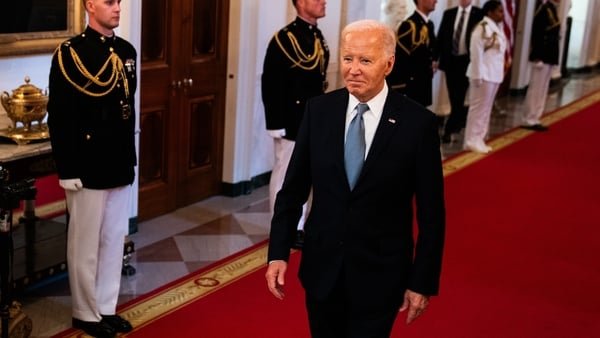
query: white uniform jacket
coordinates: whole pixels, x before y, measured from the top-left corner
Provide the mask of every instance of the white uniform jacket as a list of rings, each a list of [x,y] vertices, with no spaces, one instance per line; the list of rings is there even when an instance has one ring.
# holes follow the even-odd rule
[[[471,38],[470,45],[470,63],[467,69],[466,75],[472,80],[480,79],[488,82],[499,83],[503,82],[504,73],[505,53],[507,45],[507,40],[500,24],[496,23],[486,15],[483,20],[474,27]]]

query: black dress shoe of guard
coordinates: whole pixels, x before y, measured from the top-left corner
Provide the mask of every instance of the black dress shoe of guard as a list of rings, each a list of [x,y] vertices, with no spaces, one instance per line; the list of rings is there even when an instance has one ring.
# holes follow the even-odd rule
[[[550,130],[548,129],[550,128],[546,126],[541,124],[536,124],[532,125],[522,125],[521,128],[530,130],[542,132]]]
[[[101,315],[102,317],[102,322],[113,328],[116,332],[124,333],[129,332],[133,330],[133,328],[129,321],[128,321],[124,319],[118,315]]]
[[[72,318],[72,326],[77,329],[83,330],[87,334],[93,337],[104,338],[112,338],[116,336],[116,332],[111,326],[107,325],[104,321],[96,322],[85,321],[74,318]]]
[[[304,231],[302,230],[298,230],[296,236],[295,240],[292,244],[292,248],[294,249],[298,249],[298,250],[302,249],[304,242]]]

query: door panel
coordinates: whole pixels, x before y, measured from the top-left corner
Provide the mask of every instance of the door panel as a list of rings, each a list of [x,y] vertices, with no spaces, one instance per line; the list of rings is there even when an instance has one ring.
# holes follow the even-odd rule
[[[185,72],[188,84],[184,89],[183,104],[186,108],[185,128],[181,134],[186,156],[181,158],[179,169],[179,177],[186,178],[180,181],[178,200],[179,205],[186,205],[221,192],[222,166],[225,90],[227,49],[228,1],[212,0],[195,0],[189,2],[190,20],[186,20],[190,27],[184,31],[189,34],[181,50],[187,57]]]
[[[222,176],[224,112],[227,46],[228,8],[229,1],[209,0],[160,0],[151,2],[144,2],[142,24],[142,63],[140,129],[140,186],[138,219],[143,220],[164,214],[181,207],[220,193]]]

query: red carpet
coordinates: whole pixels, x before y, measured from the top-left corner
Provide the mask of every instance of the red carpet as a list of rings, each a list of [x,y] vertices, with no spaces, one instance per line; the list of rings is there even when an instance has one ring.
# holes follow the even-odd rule
[[[426,316],[407,327],[397,322],[393,337],[579,337],[600,337],[600,265],[597,259],[600,246],[600,222],[594,211],[600,204],[600,178],[600,151],[596,137],[597,127],[600,123],[599,103],[552,125],[548,133],[535,133],[517,143],[494,152],[467,168],[446,177],[447,237],[440,296],[433,299]]]
[[[515,130],[490,143],[496,150],[486,156],[471,154],[460,155],[446,162],[447,237],[440,296],[432,299],[430,307],[423,316],[409,326],[404,325],[405,315],[400,313],[392,334],[393,338],[501,338],[516,337],[531,338],[600,337],[600,265],[598,261],[600,243],[600,224],[596,211],[600,203],[600,151],[596,135],[600,120],[600,103],[596,103],[571,116],[568,111],[577,105],[561,109],[547,118],[551,119],[563,113],[546,134]],[[264,276],[265,246],[261,245],[192,275],[121,307],[119,312],[134,323],[135,330],[126,337],[246,337],[277,338],[309,337],[302,290],[295,275],[300,254],[293,254],[287,280],[285,301],[278,301],[267,292]],[[600,92],[593,100],[600,101]]]

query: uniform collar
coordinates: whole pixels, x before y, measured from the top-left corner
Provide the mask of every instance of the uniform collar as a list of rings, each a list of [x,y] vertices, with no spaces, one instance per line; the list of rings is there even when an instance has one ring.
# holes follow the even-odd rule
[[[116,34],[113,33],[113,36],[109,37],[106,36],[98,32],[89,26],[87,26],[85,31],[82,34],[82,36],[89,38],[95,41],[100,41],[101,43],[110,42],[114,41],[116,38]]]
[[[465,14],[469,14],[471,10],[472,6],[472,4],[469,4],[469,5],[465,7],[459,6],[458,7],[458,13],[460,13],[462,11],[466,12],[465,13]]]
[[[294,22],[297,26],[311,30],[316,29],[318,25],[314,25],[308,22],[301,18],[302,17],[297,16],[295,21]]]
[[[419,10],[417,9],[415,9],[415,12],[419,14],[423,19],[425,23],[428,23],[429,19],[429,17]]]

